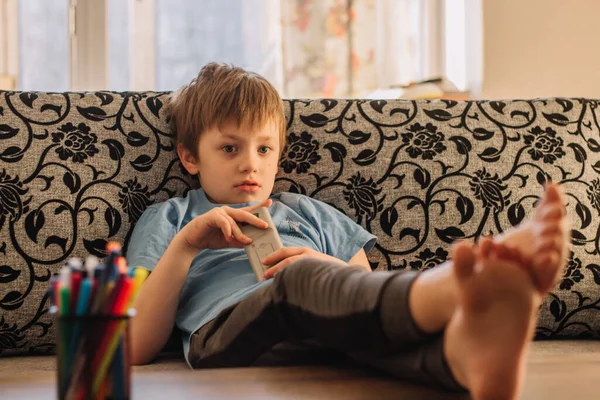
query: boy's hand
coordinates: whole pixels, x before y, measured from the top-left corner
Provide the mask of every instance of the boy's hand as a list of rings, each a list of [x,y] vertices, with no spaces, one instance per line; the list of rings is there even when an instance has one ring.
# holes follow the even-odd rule
[[[251,212],[260,207],[269,207],[272,203],[272,199],[268,199],[260,203],[252,206],[241,208],[233,208],[225,206],[215,208],[210,211],[195,218],[182,229],[181,232],[185,240],[190,247],[199,251],[205,249],[236,248],[240,248],[247,244],[252,243],[252,239],[243,234],[237,222],[251,224],[262,229],[266,229],[268,224],[251,213]]]
[[[301,258],[308,257],[326,260],[344,264],[346,264],[341,260],[332,256],[316,251],[310,248],[302,247],[284,247],[275,251],[264,258],[260,261],[265,265],[272,265],[264,274],[265,279],[270,279],[278,272]]]

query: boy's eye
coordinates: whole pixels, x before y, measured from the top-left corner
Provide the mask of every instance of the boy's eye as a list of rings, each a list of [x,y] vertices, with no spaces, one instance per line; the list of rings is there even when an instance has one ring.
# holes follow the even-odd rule
[[[234,151],[235,151],[235,147],[231,145],[226,145],[221,148],[227,153],[230,153]]]
[[[259,152],[263,153],[264,154],[268,153],[270,149],[268,146],[262,146],[259,148]]]

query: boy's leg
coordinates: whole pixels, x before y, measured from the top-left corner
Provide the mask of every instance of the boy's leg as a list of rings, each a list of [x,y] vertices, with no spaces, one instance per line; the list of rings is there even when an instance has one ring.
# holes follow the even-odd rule
[[[349,360],[348,356],[342,352],[326,346],[314,340],[309,339],[301,340],[296,340],[288,339],[288,340],[278,343],[257,358],[250,366],[258,366],[262,367],[271,366],[287,366],[310,365],[346,365]]]
[[[459,383],[454,376],[453,370],[447,361],[447,352],[446,348],[448,339],[446,331],[438,334],[429,340],[400,352],[392,352],[379,356],[374,356],[351,352],[350,356],[357,361],[401,378],[431,386],[435,386],[456,391],[467,391],[465,383]],[[479,268],[507,268],[516,266],[521,270],[522,275],[526,277],[525,269],[529,268],[530,262],[515,249],[505,245],[492,242],[488,239],[484,239],[481,246],[485,252],[478,255],[467,242],[455,245],[454,269],[461,271],[473,271],[477,261]],[[464,336],[452,340],[468,340]],[[459,289],[461,284],[459,279]]]
[[[407,300],[410,286],[418,274],[410,271],[368,273],[361,268],[313,259],[302,259],[278,273],[272,284],[256,292],[236,305],[225,310],[214,320],[192,335],[189,358],[193,367],[220,367],[249,365],[278,343],[291,339],[295,340],[314,339],[325,346],[344,352],[357,351],[366,354],[381,354],[392,349],[400,349],[422,341],[429,337],[418,329],[410,316]],[[394,319],[389,323],[390,327],[383,327],[381,315],[382,300],[390,304],[394,311]],[[390,332],[397,335],[390,341]],[[393,295],[384,296],[384,292]]]
[[[273,356],[278,357],[278,352],[273,350],[276,345],[289,340],[302,342],[306,339],[316,339],[318,345],[305,349],[310,358],[311,351],[320,363],[319,345],[348,355],[355,360],[386,371],[400,377],[455,390],[462,389],[454,378],[443,354],[443,337],[439,334],[426,334],[417,327],[410,314],[408,303],[410,288],[419,274],[411,271],[367,273],[363,269],[312,259],[304,259],[281,271],[275,278],[274,283],[221,313],[218,317],[193,335],[189,357],[190,362],[194,368],[232,367],[262,364],[273,364]],[[282,364],[288,364],[289,352],[278,359]],[[301,354],[306,360],[307,354]]]
[[[406,381],[423,384],[429,387],[434,387],[456,392],[461,392],[468,391],[456,379],[446,360],[444,349],[444,337],[443,333],[439,333],[434,337],[426,341],[399,352],[391,352],[387,355],[373,356],[361,354],[349,354],[349,357],[358,363],[389,374]]]

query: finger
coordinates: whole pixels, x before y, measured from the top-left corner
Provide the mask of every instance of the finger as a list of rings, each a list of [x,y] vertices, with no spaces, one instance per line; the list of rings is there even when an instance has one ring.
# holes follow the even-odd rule
[[[264,265],[273,265],[289,257],[290,257],[302,254],[306,248],[300,247],[283,247],[271,253],[262,259],[261,262]]]
[[[282,270],[297,260],[301,258],[301,256],[294,256],[292,257],[286,258],[286,259],[265,271],[264,275],[265,279],[270,279],[275,276],[278,272]]]
[[[216,222],[222,232],[224,237],[227,242],[231,242],[232,231],[231,230],[231,225],[226,215],[224,216],[219,216]]]
[[[243,248],[243,245],[252,243],[252,239],[250,238],[242,232],[239,226],[236,222],[231,216],[227,215],[228,220],[229,219],[232,232],[232,238],[238,241],[242,246]]]
[[[228,208],[225,212],[236,221],[242,223],[248,223],[259,228],[264,229],[268,228],[268,223],[262,220],[250,212],[244,209],[240,209]]]
[[[269,198],[257,204],[250,206],[242,208],[242,210],[251,211],[255,210],[261,207],[265,207],[269,208],[272,203],[272,199]]]

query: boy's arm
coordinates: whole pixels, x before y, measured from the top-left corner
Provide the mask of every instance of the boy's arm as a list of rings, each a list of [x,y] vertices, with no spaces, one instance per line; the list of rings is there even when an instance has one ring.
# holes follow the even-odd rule
[[[349,265],[359,265],[364,268],[369,272],[372,272],[371,267],[365,252],[363,248],[361,248],[348,262]]]
[[[130,321],[131,363],[136,364],[144,364],[149,362],[162,350],[168,339],[174,326],[179,297],[193,259],[200,250],[233,247],[240,248],[253,241],[241,232],[238,222],[248,223],[265,230],[269,225],[251,213],[258,207],[270,207],[271,199],[267,199],[253,206],[236,209],[225,206],[214,208],[210,211],[195,218],[176,234],[149,276],[143,284],[134,302],[136,314]]]
[[[182,234],[177,234],[171,242],[153,270],[142,286],[134,302],[136,314],[130,321],[131,349],[130,355],[132,364],[136,365],[149,363],[161,350],[166,343],[173,329],[178,301],[182,289],[192,261],[199,250],[189,247]]]

